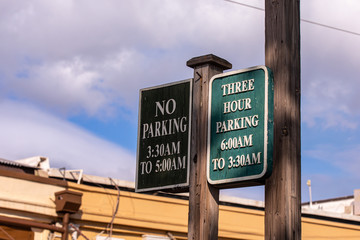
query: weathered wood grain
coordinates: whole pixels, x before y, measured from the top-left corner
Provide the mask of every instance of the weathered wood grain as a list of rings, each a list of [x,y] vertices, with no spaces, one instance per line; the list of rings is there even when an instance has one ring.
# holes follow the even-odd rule
[[[265,190],[265,239],[284,240],[301,239],[301,158],[300,153],[301,147],[300,143],[301,139],[300,132],[300,25],[299,0],[265,0],[265,64],[273,70],[274,80],[274,159],[272,176],[266,181]]]
[[[218,205],[219,201],[219,190],[208,184],[206,174],[207,135],[208,113],[209,82],[212,76],[223,72],[223,70],[229,69],[233,66],[225,60],[211,54],[190,59],[187,63],[187,66],[194,68],[193,91],[192,125],[191,148],[190,178],[189,199],[188,239],[197,240],[209,240],[218,239],[218,223],[219,209]]]

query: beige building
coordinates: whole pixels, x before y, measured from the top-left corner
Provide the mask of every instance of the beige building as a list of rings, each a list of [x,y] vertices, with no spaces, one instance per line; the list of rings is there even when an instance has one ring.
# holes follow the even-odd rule
[[[134,184],[114,179],[86,175],[79,171],[67,171],[59,169],[50,169],[47,158],[36,158],[16,163],[0,158],[0,239],[42,240],[63,239],[81,239],[103,240],[107,239],[116,240],[124,239],[128,240],[143,239],[151,240],[180,239],[187,239],[188,202],[186,194],[171,194],[160,192],[153,194],[142,194],[134,193]],[[219,209],[219,239],[264,239],[264,206],[262,202],[237,198],[221,197]],[[360,216],[342,213],[329,213],[324,211],[305,207],[302,218],[302,239],[360,239]]]

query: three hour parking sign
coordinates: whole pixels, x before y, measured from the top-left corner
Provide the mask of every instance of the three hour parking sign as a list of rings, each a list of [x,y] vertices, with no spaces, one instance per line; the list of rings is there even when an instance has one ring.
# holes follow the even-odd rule
[[[271,70],[264,66],[260,66],[251,68],[220,74],[213,77],[210,81],[209,97],[207,170],[207,174],[208,182],[214,185],[242,183],[248,181],[261,180],[269,176],[272,170],[273,142],[273,79]]]

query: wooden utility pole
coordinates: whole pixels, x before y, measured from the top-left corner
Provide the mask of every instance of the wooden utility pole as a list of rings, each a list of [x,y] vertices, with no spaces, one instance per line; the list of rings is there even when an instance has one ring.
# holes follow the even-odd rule
[[[194,68],[193,88],[192,121],[191,151],[190,171],[189,208],[188,231],[188,240],[209,240],[218,239],[218,214],[219,190],[208,184],[206,173],[206,168],[208,112],[208,104],[209,82],[212,76],[221,73],[225,70],[232,68],[232,65],[227,61],[212,54],[193,58],[187,62],[187,66]]]
[[[265,239],[270,240],[286,240],[301,239],[301,158],[300,153],[301,147],[300,142],[301,138],[300,133],[300,25],[299,0],[265,0],[265,64],[272,69],[274,76],[274,155],[273,172],[270,178],[266,180],[265,191]]]

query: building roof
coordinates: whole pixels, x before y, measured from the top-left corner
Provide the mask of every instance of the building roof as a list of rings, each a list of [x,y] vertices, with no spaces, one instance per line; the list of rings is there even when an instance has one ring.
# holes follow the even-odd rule
[[[321,204],[331,202],[342,201],[347,200],[354,199],[354,195],[349,195],[351,196],[346,196],[334,198],[325,199],[314,201],[312,201],[313,206],[314,205],[317,204]],[[302,203],[303,206],[308,205],[311,203],[309,202],[306,202]]]
[[[44,169],[15,161],[11,161],[0,158],[0,169],[5,167],[6,170],[10,170],[19,169],[23,170],[22,172],[39,175],[51,179],[57,179],[80,183],[87,185],[95,186],[105,188],[120,188],[118,190],[134,192],[135,184],[136,183],[122,180],[84,174],[82,170],[69,170],[52,168]],[[342,219],[345,221],[355,221],[360,223],[360,216],[356,216],[349,214],[330,212],[319,209],[312,209],[307,207],[308,203],[303,203],[302,212],[303,216],[319,218],[334,219]],[[237,206],[251,209],[264,210],[264,201],[259,201],[230,196],[220,195],[220,205]],[[149,194],[159,195],[168,197],[188,200],[190,194],[186,193],[171,193],[158,191],[160,192],[148,193]],[[355,196],[342,197],[329,199],[313,202],[313,205],[346,200],[353,199]],[[39,172],[45,172],[45,174],[39,174]],[[29,169],[34,170],[29,172]]]
[[[37,168],[26,164],[17,162],[15,161],[11,161],[1,158],[0,159],[0,169],[5,169],[18,172],[22,172],[32,174],[34,174]]]
[[[0,165],[9,166],[19,168],[24,168],[22,167],[30,168],[34,168],[25,164],[20,163],[13,161],[8,160],[1,158],[0,159]]]

